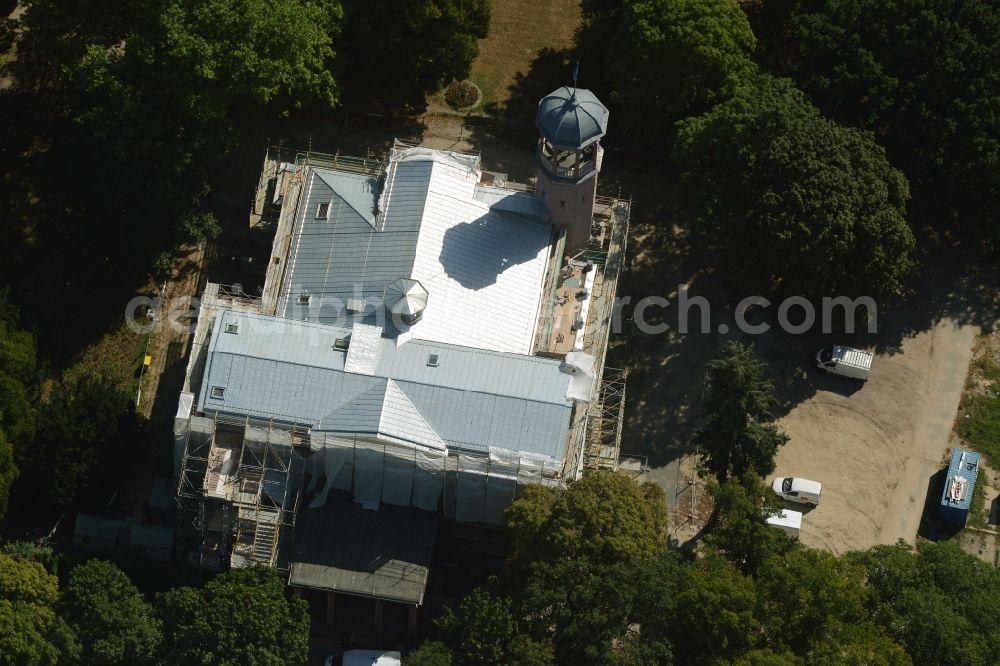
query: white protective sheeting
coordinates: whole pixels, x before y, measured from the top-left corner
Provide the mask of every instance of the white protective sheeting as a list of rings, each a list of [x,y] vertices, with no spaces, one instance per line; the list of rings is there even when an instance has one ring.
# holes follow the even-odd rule
[[[567,390],[566,397],[572,399],[585,401],[590,400],[595,377],[593,368],[595,360],[592,355],[579,351],[570,351],[559,368],[571,377]]]
[[[456,494],[456,512],[455,517],[457,521],[474,523],[483,522],[485,513],[487,472],[490,460],[484,456],[478,456],[461,453],[458,457],[458,467]]]
[[[404,507],[410,506],[414,476],[414,449],[385,445],[385,459],[382,486],[382,501],[387,504]]]
[[[194,394],[190,392],[181,392],[179,400],[177,412],[175,416],[180,419],[186,419],[190,417],[193,404],[194,404]]]
[[[418,450],[414,452],[415,465],[412,492],[412,504],[415,508],[432,511],[437,509],[444,484],[445,472],[445,462],[447,458],[447,453],[442,451],[422,451]]]
[[[349,491],[352,486],[353,475],[354,447],[353,441],[340,438],[328,437],[321,434],[312,434],[313,447],[322,446],[321,451],[312,457],[321,457],[322,463],[322,474],[319,469],[314,468],[311,486],[314,487],[319,475],[324,478],[324,484],[317,492],[308,508],[319,508],[326,503],[328,493],[331,489],[345,491]],[[310,487],[306,491],[314,489]]]
[[[520,465],[520,457],[516,452],[494,449],[490,451],[489,474],[486,485],[486,495],[484,503],[483,522],[502,524],[504,512],[516,496],[518,472]]]
[[[355,444],[354,471],[354,500],[368,507],[377,507],[381,501],[384,460],[384,446],[380,443],[357,440]]]

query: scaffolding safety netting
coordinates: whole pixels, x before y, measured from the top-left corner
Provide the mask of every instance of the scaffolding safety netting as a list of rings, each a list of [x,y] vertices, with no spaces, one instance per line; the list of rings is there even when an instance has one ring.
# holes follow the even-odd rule
[[[436,511],[443,501],[445,516],[461,522],[502,524],[504,512],[516,496],[519,486],[531,483],[554,485],[561,483],[561,465],[553,458],[496,448],[485,451],[438,451],[409,445],[357,437],[346,437],[313,431],[311,435],[311,447],[314,452],[307,463],[311,480],[305,491],[313,495],[309,508],[318,508],[325,505],[331,492],[349,492],[355,501],[371,508],[384,504]]]

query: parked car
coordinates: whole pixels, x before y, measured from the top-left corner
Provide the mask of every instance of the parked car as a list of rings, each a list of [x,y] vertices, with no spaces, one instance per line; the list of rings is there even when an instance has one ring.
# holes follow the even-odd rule
[[[873,353],[842,346],[834,346],[822,349],[817,353],[816,358],[817,366],[821,371],[867,381],[871,369],[873,357]]]
[[[821,483],[796,477],[775,478],[772,483],[772,489],[780,498],[812,507],[816,506],[819,502],[821,494]]]

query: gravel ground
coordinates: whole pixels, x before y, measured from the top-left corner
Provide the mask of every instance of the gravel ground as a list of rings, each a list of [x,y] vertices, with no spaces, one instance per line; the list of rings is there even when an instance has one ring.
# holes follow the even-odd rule
[[[800,538],[805,544],[838,553],[903,540],[914,543],[932,475],[939,470],[951,441],[952,429],[978,328],[943,319],[931,328],[903,341],[897,354],[877,354],[869,381],[863,387],[843,377],[816,377],[818,391],[782,418],[780,424],[791,440],[778,454],[776,476],[799,476],[823,482],[822,502],[804,518]]]

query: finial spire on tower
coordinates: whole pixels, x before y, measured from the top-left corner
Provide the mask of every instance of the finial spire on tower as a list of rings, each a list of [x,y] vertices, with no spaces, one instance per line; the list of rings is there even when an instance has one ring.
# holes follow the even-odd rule
[[[577,83],[579,74],[580,65],[579,61],[576,61],[572,76],[573,80],[573,90],[572,97],[575,98],[576,94]]]

